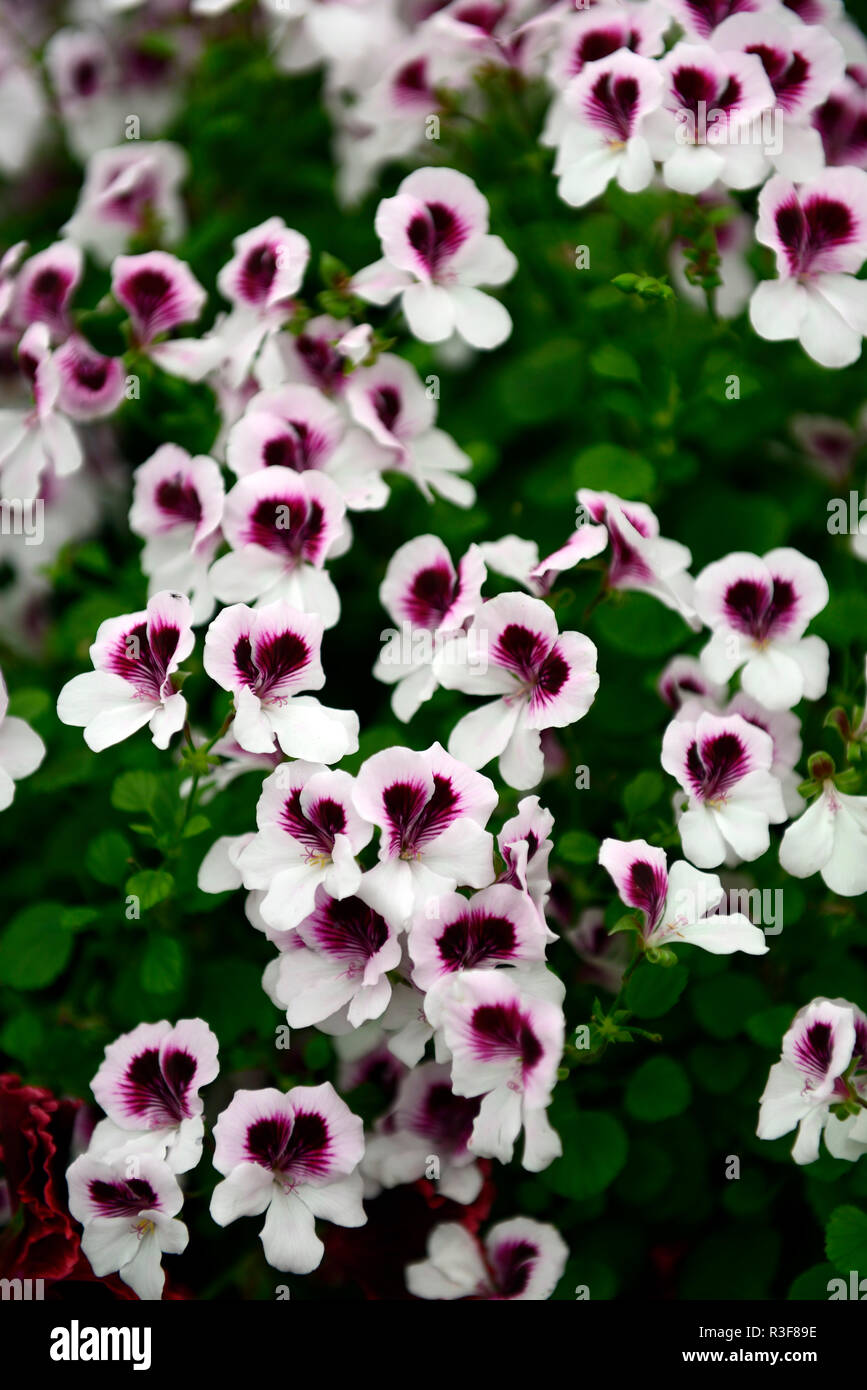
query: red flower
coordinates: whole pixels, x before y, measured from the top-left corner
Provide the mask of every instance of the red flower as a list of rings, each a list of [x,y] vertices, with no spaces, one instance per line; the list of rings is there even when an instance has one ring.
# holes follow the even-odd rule
[[[73,1126],[82,1101],[70,1099],[59,1100],[43,1088],[23,1085],[18,1076],[0,1074],[0,1157],[9,1193],[12,1215],[8,1226],[0,1232],[0,1277],[61,1279],[75,1266],[79,1255],[79,1235],[66,1204],[65,1170],[69,1162]]]

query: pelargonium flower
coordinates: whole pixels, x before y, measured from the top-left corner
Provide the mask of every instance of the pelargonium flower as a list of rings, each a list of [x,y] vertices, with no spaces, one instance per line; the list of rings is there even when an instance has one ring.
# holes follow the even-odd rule
[[[46,751],[43,741],[23,719],[8,715],[9,697],[2,671],[0,671],[0,811],[5,810],[12,804],[15,791],[15,782],[34,773],[42,762]]]
[[[812,123],[821,137],[826,166],[864,168],[867,161],[867,90],[849,74],[833,88],[826,100],[812,112]]]
[[[375,223],[385,256],[362,271],[352,280],[352,290],[373,304],[388,304],[397,294],[412,334],[424,342],[442,342],[456,333],[472,347],[491,350],[504,342],[511,332],[512,321],[505,307],[477,287],[481,284],[499,286],[512,279],[518,264],[500,237],[488,234],[488,203],[469,177],[453,169],[428,167],[416,170],[400,183],[397,195],[380,202]]]
[[[466,1205],[476,1200],[482,1187],[483,1174],[468,1145],[480,1103],[478,1099],[456,1096],[452,1091],[448,1065],[425,1061],[402,1077],[393,1103],[386,1115],[377,1122],[376,1133],[368,1138],[361,1168],[367,1183],[388,1189],[429,1177],[430,1157],[435,1154],[439,1174],[432,1181],[437,1196]]]
[[[6,27],[0,47],[0,116],[3,122],[4,139],[0,144],[0,168],[7,177],[17,175],[27,166],[33,155],[47,122],[48,108],[41,75],[19,46],[11,41],[11,27]]]
[[[576,495],[579,506],[586,519],[575,535],[575,543],[582,550],[581,558],[587,558],[599,553],[598,530],[604,527],[611,549],[606,580],[607,587],[648,593],[679,613],[691,624],[694,618],[692,602],[692,580],[687,572],[692,560],[691,551],[684,545],[660,536],[658,519],[650,507],[643,503],[624,500],[613,494],[581,487]],[[552,556],[545,564],[551,566]]]
[[[727,954],[740,950],[753,955],[765,954],[768,949],[763,932],[742,913],[723,915],[714,911],[725,899],[725,891],[717,875],[702,872],[682,860],[667,867],[665,850],[651,845],[644,840],[622,841],[607,838],[602,842],[598,862],[610,873],[622,902],[642,914],[641,938],[645,949],[652,950],[681,943],[698,946],[715,954]]]
[[[62,240],[27,259],[19,271],[15,283],[12,311],[15,321],[22,328],[28,328],[34,323],[44,323],[55,338],[64,338],[70,330],[70,304],[83,272],[83,256],[80,247],[70,240]]]
[[[652,0],[642,0],[642,3],[624,3],[615,8],[596,6],[567,15],[560,20],[548,71],[549,82],[557,89],[562,89],[589,65],[597,63],[620,51],[627,51],[651,58],[657,57],[663,50],[665,32],[670,25],[670,16],[666,9]]]
[[[62,723],[84,728],[84,741],[96,753],[122,740],[149,723],[155,746],[166,749],[173,734],[181,730],[186,718],[186,699],[174,686],[172,676],[194,648],[190,600],[180,594],[163,591],[150,598],[145,610],[103,621],[89,650],[95,671],[78,675],[65,684],[58,697],[57,712]]]
[[[797,1127],[798,1132],[791,1156],[799,1166],[817,1160],[823,1131],[828,1150],[834,1157],[855,1160],[867,1149],[867,1113],[863,1107],[867,1094],[867,1018],[861,1010],[845,1000],[819,997],[799,1011],[783,1039],[781,1060],[772,1066],[761,1101],[757,1132],[759,1139],[776,1139]]]
[[[449,750],[469,766],[479,769],[498,756],[500,774],[509,785],[523,790],[535,786],[543,775],[542,730],[567,726],[587,714],[599,686],[595,644],[579,632],[558,633],[556,618],[548,604],[525,595],[503,594],[482,604],[465,637],[456,639],[435,658],[436,677],[444,687],[497,698],[460,719],[449,739]],[[478,660],[471,645],[474,639],[485,660]]]
[[[416,1298],[443,1300],[469,1299],[495,1301],[544,1301],[551,1297],[564,1272],[569,1251],[555,1226],[522,1216],[493,1225],[482,1243],[459,1223],[440,1223],[429,1235],[426,1259],[408,1266],[406,1272],[407,1289]]]
[[[780,863],[786,872],[797,878],[807,878],[818,871],[830,891],[845,897],[856,897],[867,891],[867,797],[848,794],[838,790],[831,775],[822,780],[820,794],[786,830],[780,846]]]
[[[765,10],[752,13],[741,11],[724,20],[714,31],[711,46],[722,52],[733,50],[755,54],[760,58],[774,95],[775,118],[781,119],[777,150],[768,157],[778,172],[796,181],[812,178],[820,173],[825,163],[821,137],[809,121],[810,113],[824,101],[843,75],[845,60],[842,46],[827,30],[817,25],[794,25],[780,13]]]
[[[780,782],[787,817],[794,819],[801,814],[805,806],[798,789],[802,779],[795,770],[802,754],[801,726],[800,719],[793,712],[786,710],[771,711],[743,692],[738,692],[720,712],[726,714],[740,714],[748,722],[771,736],[773,747],[773,760],[770,771]]]
[[[550,891],[548,863],[553,844],[549,837],[554,825],[554,817],[540,803],[537,796],[527,796],[518,803],[517,814],[506,821],[497,837],[497,845],[505,866],[497,881],[514,886],[530,897],[544,926],[546,908]]]
[[[827,415],[802,413],[794,416],[790,422],[791,433],[813,471],[834,484],[842,484],[848,479],[854,460],[863,441],[866,421],[862,415],[855,430],[845,421]]]
[[[144,1023],[105,1047],[105,1058],[91,1084],[94,1096],[108,1116],[95,1127],[89,1152],[96,1157],[110,1157],[118,1150],[135,1154],[152,1152],[165,1161],[174,1173],[185,1172],[197,1165],[201,1155],[204,1128],[202,1117],[203,1103],[197,1091],[215,1079],[219,1071],[217,1038],[202,1018],[182,1019],[175,1026],[165,1020],[155,1023]]]
[[[624,50],[586,65],[567,87],[562,98],[565,121],[558,143],[554,171],[558,178],[558,195],[571,206],[583,206],[604,191],[613,178],[627,192],[639,192],[649,185],[654,175],[654,162],[644,131],[644,120],[661,105],[663,78],[657,62]]]
[[[329,1022],[348,1024],[353,1029],[383,1014],[391,997],[391,984],[387,972],[400,966],[402,950],[394,925],[368,902],[364,878],[354,893],[336,900],[319,886],[313,911],[299,923],[277,961],[273,982],[273,997],[285,1011],[288,1024],[298,1028],[318,1024],[329,1032]]]
[[[287,384],[301,384],[314,387],[327,397],[339,397],[348,380],[347,371],[349,360],[340,346],[347,333],[346,322],[321,313],[307,320],[298,332],[282,333],[267,340],[255,367],[256,378],[268,390]]]
[[[75,212],[62,229],[70,239],[90,251],[105,266],[126,249],[131,238],[147,234],[149,228],[158,227],[163,244],[172,245],[180,239],[186,223],[178,188],[188,172],[187,158],[180,146],[167,142],[130,141],[116,147],[98,149],[88,161],[83,186]]]
[[[478,547],[485,564],[496,573],[516,581],[534,597],[542,597],[548,594],[561,573],[572,568],[583,560],[595,557],[604,550],[608,542],[608,533],[603,525],[583,524],[574,531],[563,545],[540,561],[537,543],[514,535],[508,535],[495,542],[481,542]]]
[[[75,1160],[66,1172],[70,1212],[84,1227],[80,1245],[98,1279],[114,1271],[144,1301],[160,1300],[165,1278],[161,1263],[162,1253],[179,1254],[188,1246],[188,1229],[175,1217],[183,1205],[183,1195],[175,1177],[166,1163],[154,1154],[142,1153],[131,1158],[121,1153],[108,1160],[84,1154]]]
[[[435,427],[437,407],[410,363],[392,354],[382,354],[373,366],[359,368],[352,373],[345,390],[345,399],[353,418],[383,450],[381,468],[403,473],[413,479],[428,501],[435,492],[458,506],[469,507],[475,499],[475,488],[461,475],[469,470],[471,461],[446,432]]]
[[[517,888],[504,883],[494,883],[467,899],[456,893],[444,894],[415,914],[408,936],[408,950],[413,962],[412,979],[419,989],[426,992],[438,979],[462,970],[545,961],[547,934],[531,899]]]
[[[315,1087],[298,1086],[285,1093],[272,1088],[239,1090],[215,1123],[215,1168],[225,1176],[214,1190],[209,1211],[217,1224],[224,1227],[241,1216],[267,1215],[260,1235],[266,1259],[273,1268],[298,1274],[310,1273],[320,1264],[325,1248],[315,1232],[315,1217],[350,1227],[363,1225],[367,1219],[362,1206],[362,1178],[356,1170],[364,1152],[363,1124],[327,1082]]]
[[[674,719],[663,734],[662,767],[676,778],[688,797],[687,808],[680,816],[678,826],[685,855],[700,868],[711,868],[725,862],[756,859],[770,847],[769,824],[787,820],[780,784],[770,771],[774,754],[771,737],[738,715],[718,716],[703,711],[696,720]]]
[[[549,1104],[563,1047],[564,1023],[562,1008],[550,999],[531,994],[523,972],[507,969],[459,971],[436,986],[427,995],[425,1009],[430,1023],[441,1032],[452,1059],[452,1087],[457,1096],[484,1096],[468,1146],[474,1154],[509,1162],[522,1126],[525,1132],[523,1168],[540,1172],[562,1152],[560,1140],[547,1119],[546,1109]]]
[[[665,0],[666,7],[674,16],[691,39],[702,40],[709,39],[718,27],[733,15],[750,14],[764,9],[764,0]]]
[[[828,645],[817,636],[803,637],[809,621],[825,608],[829,596],[828,585],[817,563],[788,547],[769,551],[763,558],[739,551],[707,566],[695,580],[694,600],[699,617],[712,629],[712,637],[701,653],[701,662],[710,680],[725,682],[740,668],[743,690],[770,710],[791,708],[803,698],[816,699],[823,695],[828,684]]]
[[[222,530],[232,550],[213,564],[209,578],[215,594],[225,604],[256,599],[259,605],[282,599],[307,614],[318,615],[325,628],[334,627],[340,615],[339,594],[324,568],[326,559],[339,552],[345,544],[345,505],[336,484],[322,472],[298,472],[278,464],[240,478],[225,499]]]
[[[460,762],[435,743],[422,753],[398,746],[373,755],[359,769],[353,794],[360,815],[382,829],[378,863],[366,876],[370,902],[386,914],[392,912],[402,925],[428,899],[454,890],[459,884],[481,889],[493,881],[493,837],[484,827],[498,801],[492,781]]]
[[[707,44],[679,42],[657,64],[665,80],[661,109],[648,118],[645,130],[653,156],[663,162],[663,178],[669,187],[681,193],[700,194],[719,181],[738,190],[759,184],[767,167],[762,143],[753,128],[774,105],[774,93],[758,55],[734,51],[719,52]]]
[[[117,65],[107,37],[97,29],[65,27],[53,33],[45,47],[44,60],[65,129],[67,141],[74,155],[83,162],[96,151],[111,144],[123,127],[125,108],[121,103]]]
[[[299,759],[280,767],[264,780],[256,811],[258,831],[238,856],[238,866],[246,887],[263,891],[260,910],[265,921],[278,931],[289,931],[315,910],[317,889],[321,887],[332,899],[342,899],[358,892],[362,874],[355,857],[370,841],[374,827],[359,815],[353,801],[354,782],[348,773]]]
[[[178,326],[198,319],[206,300],[206,292],[183,261],[167,252],[153,251],[138,255],[117,255],[112,264],[112,291],[116,300],[129,312],[135,347],[142,351],[166,372],[191,380],[199,380],[218,363],[218,354],[211,339],[161,339],[163,335]]]
[[[236,698],[232,732],[240,746],[250,752],[271,752],[277,743],[290,758],[306,756],[325,763],[335,762],[358,747],[358,716],[353,712],[327,708],[314,698],[299,692],[323,687],[325,680],[319,657],[324,623],[316,614],[303,614],[282,599],[254,611],[242,603],[223,609],[211,623],[206,634],[203,661],[207,674]]]
[[[310,245],[306,237],[287,226],[281,217],[274,216],[238,237],[233,242],[234,256],[219,272],[217,282],[220,292],[234,307],[220,325],[219,334],[226,348],[231,372],[236,384],[246,379],[266,337],[282,326],[293,311],[293,299],[300,287],[310,258]]]
[[[656,688],[664,701],[673,711],[679,712],[684,704],[701,702],[705,708],[715,709],[725,698],[726,686],[724,682],[714,681],[709,678],[700,660],[693,656],[677,655],[668,662],[659,677]]]
[[[757,334],[771,340],[798,339],[806,352],[823,366],[838,368],[854,363],[860,356],[862,338],[867,329],[867,284],[854,277],[867,256],[867,172],[856,168],[826,168],[820,175],[797,188],[781,176],[772,177],[759,193],[756,238],[775,252],[778,279],[760,282],[750,301],[750,320]]]
[[[385,505],[390,492],[380,473],[387,457],[361,428],[347,428],[344,414],[315,387],[302,383],[295,383],[256,393],[249,402],[243,415],[229,431],[226,446],[226,461],[239,479],[277,465],[299,473],[315,470],[323,472],[336,484],[347,506],[358,510],[377,509]]]
[[[149,578],[150,593],[166,587],[187,594],[191,600],[194,625],[206,621],[213,612],[214,598],[210,588],[208,571],[219,541],[224,498],[222,475],[217,464],[206,456],[191,457],[181,446],[165,444],[135,470],[133,500],[129,515],[130,529],[145,540],[141,561],[143,571]]]
[[[58,403],[64,414],[77,421],[91,421],[112,415],[124,399],[126,378],[122,359],[105,356],[95,351],[85,339],[73,333],[54,354],[53,362],[60,379]]]
[[[54,354],[50,348],[48,326],[36,322],[25,332],[18,346],[19,365],[32,390],[34,406],[22,409],[14,408],[0,410],[0,475],[4,497],[32,500],[39,494],[44,473],[48,470],[56,477],[65,477],[81,468],[83,456],[77,434],[60,409],[61,377]]]
[[[380,636],[387,638],[372,672],[377,679],[396,686],[391,701],[393,712],[403,722],[409,722],[420,706],[432,696],[438,686],[432,663],[437,650],[464,626],[479,608],[486,571],[478,547],[472,544],[455,568],[445,544],[435,535],[423,535],[403,544],[391,558],[379,591],[379,599],[397,628]]]

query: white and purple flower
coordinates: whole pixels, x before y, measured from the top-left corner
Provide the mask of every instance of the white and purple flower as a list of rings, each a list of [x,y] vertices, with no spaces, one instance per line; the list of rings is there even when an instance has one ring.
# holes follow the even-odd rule
[[[511,787],[529,790],[542,779],[544,762],[540,736],[545,729],[565,727],[587,714],[599,687],[595,645],[581,632],[559,632],[555,616],[547,604],[523,594],[504,594],[483,603],[465,635],[457,637],[435,658],[435,672],[441,685],[476,695],[498,697],[460,719],[449,739],[449,750],[469,766],[480,769],[497,756],[501,776]],[[485,655],[482,662],[474,655],[474,647]]]
[[[519,967],[523,964],[544,962],[548,934],[530,897],[519,889],[506,883],[495,883],[467,898],[455,893],[444,894],[416,913],[408,935],[408,949],[413,963],[412,980],[425,993],[440,979],[459,971],[509,965]]]
[[[465,1205],[475,1201],[482,1187],[483,1173],[468,1146],[480,1104],[479,1099],[456,1096],[452,1091],[448,1065],[426,1061],[402,1076],[392,1107],[376,1126],[377,1132],[368,1138],[362,1168],[366,1182],[387,1189],[428,1178],[433,1184],[436,1195]],[[437,1176],[430,1178],[431,1156],[436,1158]]]
[[[416,170],[401,182],[396,196],[381,201],[375,223],[384,258],[356,274],[351,289],[368,302],[385,305],[398,295],[411,332],[423,342],[442,342],[456,333],[472,347],[491,350],[504,342],[511,332],[512,320],[503,305],[477,287],[484,285],[500,286],[512,278],[518,265],[500,237],[488,233],[489,204],[469,177],[453,169],[430,167]]]
[[[711,868],[720,864],[754,860],[768,850],[770,843],[769,824],[787,820],[780,783],[770,771],[775,754],[770,736],[738,715],[718,716],[705,711],[695,719],[673,719],[664,733],[661,762],[664,769],[677,779],[689,799],[677,822],[684,853],[698,868]]]
[[[363,818],[381,828],[379,863],[365,876],[369,901],[403,925],[429,899],[454,890],[459,884],[481,889],[493,881],[493,836],[484,828],[498,801],[492,781],[455,759],[436,743],[423,753],[397,747],[372,755],[359,769],[353,794],[356,807]]]
[[[363,877],[354,894],[337,899],[330,896],[322,887],[317,889],[314,910],[299,923],[278,960],[271,990],[280,1007],[285,1008],[287,1021],[291,1027],[306,1027],[316,1023],[327,1032],[332,1021],[339,1027],[345,1022],[353,1030],[370,1020],[380,1018],[390,1003],[392,988],[387,972],[399,968],[403,949],[392,922],[368,903]]]
[[[443,1223],[434,1228],[428,1240],[427,1259],[406,1267],[407,1288],[414,1297],[439,1300],[544,1301],[551,1297],[565,1270],[569,1250],[553,1225],[522,1217],[517,1217],[494,1225],[482,1243],[459,1223]]]
[[[259,606],[281,600],[310,615],[318,615],[325,628],[333,627],[339,619],[340,602],[337,590],[324,567],[326,560],[346,545],[344,501],[336,484],[326,474],[311,470],[299,473],[280,464],[241,477],[225,498],[222,529],[232,551],[215,562],[210,571],[210,583],[220,602],[256,601]]]
[[[44,760],[46,750],[42,739],[23,719],[8,715],[9,696],[3,675],[0,671],[0,811],[5,810],[12,804],[15,792],[15,782],[34,773]]]
[[[281,599],[256,610],[239,603],[222,610],[209,626],[204,643],[204,668],[214,681],[235,696],[235,714],[231,730],[240,746],[252,753],[272,752],[276,741],[289,757],[307,757],[329,764],[358,749],[358,717],[354,712],[327,708],[303,691],[320,689],[326,683],[319,656],[324,624],[318,615],[300,612]]]
[[[289,932],[316,909],[317,889],[322,888],[331,899],[341,900],[359,891],[362,874],[355,857],[371,840],[374,827],[359,815],[353,801],[354,782],[348,773],[298,759],[277,769],[264,781],[257,808],[258,831],[240,853],[237,862],[246,887],[261,891],[260,911],[265,922],[279,932]]]
[[[806,626],[827,605],[829,593],[827,583],[817,563],[789,547],[770,551],[763,558],[739,551],[706,567],[695,580],[694,600],[699,617],[713,632],[700,657],[708,679],[724,684],[740,668],[743,691],[770,710],[789,709],[803,698],[819,699],[827,688],[829,655],[827,644],[817,636],[804,637]]]
[[[102,622],[89,652],[95,671],[76,676],[61,689],[56,710],[62,723],[84,728],[84,740],[95,753],[120,742],[148,723],[156,747],[166,749],[173,734],[183,729],[187,708],[185,697],[175,687],[171,677],[193,650],[192,611],[187,597],[164,590],[151,598],[143,611]]]
[[[562,1152],[561,1143],[546,1116],[563,1047],[564,1023],[562,1008],[550,997],[538,996],[524,972],[507,969],[484,969],[458,972],[445,978],[427,994],[425,1009],[430,1023],[440,1032],[452,1058],[452,1087],[456,1095],[483,1098],[468,1147],[475,1155],[509,1163],[522,1126],[525,1132],[523,1167],[532,1172],[543,1170]]]
[[[587,65],[572,80],[561,98],[565,122],[559,136],[554,172],[558,177],[558,195],[571,206],[582,206],[603,193],[613,178],[627,193],[645,190],[655,175],[654,161],[643,129],[646,118],[660,107],[663,91],[663,77],[657,62],[624,49]]]
[[[315,1087],[298,1086],[286,1093],[270,1088],[238,1091],[216,1122],[214,1165],[225,1177],[214,1190],[210,1210],[217,1224],[224,1227],[241,1216],[267,1215],[260,1236],[267,1262],[276,1269],[305,1275],[319,1266],[325,1249],[315,1230],[315,1217],[350,1227],[365,1225],[361,1174],[356,1171],[364,1152],[363,1124],[327,1082]]]
[[[174,1025],[165,1020],[158,1023],[143,1023],[105,1048],[105,1059],[91,1083],[92,1092],[107,1116],[94,1130],[89,1151],[93,1156],[112,1158],[117,1150],[126,1153],[153,1153],[166,1161],[172,1172],[183,1173],[196,1166],[201,1156],[204,1129],[199,1088],[212,1082],[218,1074],[218,1041],[203,1019],[183,1019]]]
[[[780,175],[769,180],[759,195],[756,238],[775,252],[778,278],[758,284],[750,303],[750,320],[757,334],[772,341],[798,339],[806,352],[824,367],[841,368],[858,360],[867,326],[867,283],[855,277],[867,256],[867,172],[854,167],[828,168],[809,182],[797,187]]]
[[[380,601],[397,627],[380,635],[386,641],[374,667],[374,677],[395,687],[391,701],[393,712],[403,722],[409,722],[420,706],[432,696],[438,684],[433,665],[435,655],[473,617],[481,602],[481,588],[487,573],[478,547],[473,544],[455,567],[444,543],[435,535],[423,535],[402,545],[392,557],[379,591]]]
[[[867,1148],[867,1019],[860,1009],[842,999],[817,998],[799,1011],[783,1039],[781,1060],[772,1066],[761,1101],[757,1134],[760,1139],[774,1140],[798,1127],[792,1157],[799,1166],[818,1160],[823,1132],[827,1148],[834,1157],[855,1161]]]
[[[392,354],[382,354],[373,366],[359,368],[350,375],[345,391],[345,399],[353,418],[381,449],[381,467],[386,471],[400,472],[411,478],[430,502],[435,492],[457,506],[469,507],[475,499],[475,489],[463,475],[471,467],[471,460],[445,431],[435,427],[437,405],[410,363]]]
[[[727,954],[740,950],[752,955],[765,954],[768,949],[763,932],[742,913],[723,915],[715,911],[725,898],[725,891],[717,875],[702,872],[685,861],[677,861],[668,868],[665,851],[642,840],[620,841],[608,838],[602,842],[598,861],[608,871],[624,904],[642,914],[641,938],[644,949],[652,953],[662,947],[680,944],[695,945],[716,954]]]
[[[214,610],[214,597],[210,588],[208,571],[219,542],[224,499],[222,474],[217,464],[206,456],[191,457],[180,445],[164,444],[135,471],[133,501],[129,516],[130,529],[145,540],[141,562],[144,573],[149,576],[150,593],[166,588],[185,593],[191,600],[194,625],[206,621]]]
[[[188,1228],[176,1218],[183,1204],[183,1195],[175,1177],[166,1163],[156,1155],[144,1153],[131,1156],[119,1154],[108,1160],[85,1154],[75,1160],[66,1173],[70,1213],[84,1228],[80,1245],[98,1279],[114,1272],[145,1302],[161,1299],[165,1278],[161,1263],[162,1253],[180,1254],[188,1244]]]

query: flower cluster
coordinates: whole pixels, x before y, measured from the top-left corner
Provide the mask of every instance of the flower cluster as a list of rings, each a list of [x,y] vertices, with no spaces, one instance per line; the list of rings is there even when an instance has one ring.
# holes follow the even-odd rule
[[[0,47],[0,109],[18,115],[0,152],[3,173],[28,170],[53,119],[82,178],[49,245],[13,244],[0,258],[0,626],[15,651],[39,649],[40,625],[56,618],[69,642],[55,710],[78,759],[33,784],[77,788],[99,754],[123,769],[115,809],[137,815],[142,855],[114,830],[84,848],[87,872],[140,908],[186,897],[203,939],[216,894],[249,949],[256,1003],[280,1036],[305,1035],[286,1070],[233,1053],[201,1017],[143,1022],[112,1040],[90,1086],[103,1115],[66,1170],[68,1206],[94,1277],[117,1276],[140,1300],[164,1297],[163,1254],[182,1254],[190,1237],[180,1216],[207,1144],[217,1177],[207,1202],[216,1228],[254,1216],[270,1269],[324,1278],[401,1187],[424,1203],[430,1219],[400,1275],[415,1299],[546,1300],[562,1282],[570,1251],[556,1226],[522,1214],[489,1222],[502,1167],[513,1162],[580,1206],[600,1193],[570,1187],[566,1082],[615,1043],[662,1040],[634,1024],[643,991],[683,988],[693,948],[738,959],[745,990],[779,962],[774,925],[754,905],[755,882],[821,877],[845,930],[854,930],[850,901],[867,892],[867,713],[849,705],[864,647],[857,593],[835,606],[823,567],[785,539],[807,520],[755,522],[735,537],[690,533],[665,495],[683,479],[717,498],[693,426],[686,446],[677,372],[647,356],[646,421],[618,385],[645,386],[630,355],[590,343],[587,368],[626,444],[582,454],[536,499],[531,429],[520,491],[493,518],[482,489],[500,444],[475,437],[428,367],[462,369],[466,395],[511,337],[522,338],[544,293],[532,285],[520,310],[528,235],[496,190],[459,169],[460,131],[484,126],[498,101],[530,132],[529,168],[571,209],[645,193],[678,297],[709,312],[710,360],[739,314],[767,341],[796,339],[821,367],[851,367],[867,327],[867,43],[833,3],[617,0],[576,7],[541,2],[262,1],[243,15],[282,74],[321,69],[346,207],[386,182],[357,265],[343,266],[280,198],[227,231],[197,228],[185,190],[195,173],[171,123],[214,19],[232,33],[233,0],[196,0],[165,53],[147,6],[107,3],[47,39],[36,15]],[[795,1163],[867,1153],[867,1016],[854,1004],[820,996],[796,1014],[759,1100],[758,1137],[772,1141],[796,1130]],[[846,480],[867,440],[865,412],[855,422],[805,414],[791,424],[799,451],[826,483]],[[78,543],[104,521],[136,539],[123,576],[104,563],[99,605],[66,601]],[[0,676],[0,812],[47,753]],[[642,686],[649,693],[651,757],[619,795],[613,745],[636,718]],[[637,321],[674,296],[667,279],[626,273],[592,291],[605,308],[634,293]],[[513,391],[532,426],[535,343],[491,389],[494,414]],[[338,658],[345,639],[395,718],[382,727]],[[592,750],[597,839],[567,775]],[[53,948],[101,913],[60,908],[46,933]],[[128,407],[142,401],[160,417],[151,434],[137,413],[136,465],[126,477]],[[53,1176],[39,1215],[51,1237],[69,1226]],[[380,600],[372,624],[353,625],[353,587],[365,581]],[[592,983],[610,1001],[575,1010],[572,982]],[[23,1012],[0,1037],[38,1048]],[[373,1076],[380,1089],[351,1107],[340,1093]],[[640,661],[622,680],[605,657],[613,647]],[[843,755],[810,750],[817,726],[839,740]],[[27,517],[44,528],[39,562],[27,551]],[[11,498],[25,541],[6,546]],[[850,548],[867,559],[860,514]],[[49,1122],[40,1120],[39,1141],[56,1158]],[[213,429],[190,424],[201,401]]]

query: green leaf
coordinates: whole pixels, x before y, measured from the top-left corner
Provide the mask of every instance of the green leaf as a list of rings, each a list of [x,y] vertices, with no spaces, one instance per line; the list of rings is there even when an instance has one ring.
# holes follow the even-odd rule
[[[632,591],[620,602],[609,602],[601,605],[594,616],[594,621],[601,637],[608,646],[637,658],[663,657],[682,644],[687,634],[685,623],[681,617],[648,595]]]
[[[766,1000],[762,985],[753,977],[727,972],[699,981],[690,995],[690,1000],[695,1016],[707,1032],[717,1039],[729,1039],[746,1030],[747,1020],[761,1009]]]
[[[74,933],[82,930],[99,920],[101,914],[98,909],[86,906],[64,908],[61,914],[61,924],[66,930]]]
[[[574,461],[572,468],[574,486],[610,491],[625,499],[638,500],[653,489],[655,484],[655,473],[651,463],[627,449],[615,444],[600,443],[583,450]]]
[[[71,954],[74,936],[62,923],[63,905],[53,902],[35,903],[15,916],[0,938],[0,982],[22,990],[37,989],[49,984],[63,972]]]
[[[183,839],[189,839],[203,833],[210,828],[211,823],[207,816],[199,814],[191,817],[184,829],[183,834]]]
[[[599,842],[591,835],[582,831],[569,831],[560,837],[557,847],[561,856],[566,862],[584,865],[596,862],[599,850]]]
[[[152,936],[148,943],[141,965],[140,977],[142,986],[149,994],[166,994],[174,992],[180,985],[183,979],[185,963],[182,947],[175,938],[161,934]]]
[[[629,381],[640,385],[641,375],[638,364],[633,357],[622,348],[611,342],[601,345],[590,357],[590,369],[599,377],[621,381]]]
[[[828,1299],[829,1291],[828,1285],[833,1278],[839,1277],[833,1265],[829,1263],[821,1263],[813,1266],[805,1271],[792,1282],[787,1295],[788,1301],[820,1301]]]
[[[689,1104],[692,1090],[688,1076],[681,1065],[667,1056],[654,1056],[643,1063],[631,1079],[626,1091],[625,1102],[627,1110],[637,1119],[654,1122],[670,1118],[683,1112]]]
[[[780,1004],[764,1010],[748,1018],[745,1025],[746,1031],[755,1042],[778,1053],[783,1035],[788,1031],[797,1010],[797,1005]]]
[[[159,789],[159,779],[157,775],[146,771],[129,771],[118,777],[114,783],[111,794],[111,803],[116,809],[127,812],[149,812],[153,805]]]
[[[643,963],[639,965],[627,984],[625,995],[626,1007],[640,1018],[654,1018],[662,1016],[674,1006],[684,989],[688,979],[688,970],[680,964],[666,968]]]
[[[170,896],[174,889],[174,880],[171,874],[164,870],[141,870],[129,878],[126,884],[126,894],[139,897],[141,908],[146,911]]]
[[[7,1021],[0,1032],[0,1048],[11,1056],[18,1058],[30,1063],[44,1041],[44,1028],[38,1015],[29,1011],[23,1011]]]
[[[867,1272],[867,1213],[852,1205],[844,1205],[836,1208],[832,1213],[826,1227],[825,1251],[828,1258],[842,1274],[853,1270]]]
[[[54,703],[49,693],[41,689],[33,687],[26,687],[10,693],[9,700],[8,715],[32,723]]]
[[[85,858],[85,865],[91,876],[101,883],[108,885],[117,885],[122,882],[129,869],[129,861],[132,855],[132,847],[123,835],[115,831],[105,831],[89,843]]]
[[[637,816],[655,805],[665,791],[665,782],[661,774],[654,770],[647,770],[639,773],[624,789],[623,800],[624,808],[630,816]]]
[[[577,1200],[586,1200],[603,1192],[616,1178],[626,1162],[628,1151],[628,1139],[620,1123],[610,1114],[599,1111],[580,1111],[571,1115],[561,1129],[564,1153],[543,1173],[546,1184],[559,1194]]]

